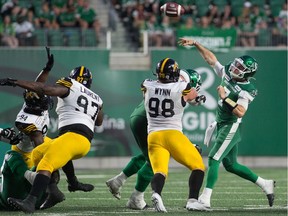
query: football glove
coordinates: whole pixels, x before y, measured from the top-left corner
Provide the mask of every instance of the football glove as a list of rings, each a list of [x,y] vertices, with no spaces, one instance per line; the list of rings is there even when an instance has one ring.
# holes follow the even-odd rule
[[[45,49],[46,47],[47,58],[48,60],[45,67],[42,69],[45,71],[50,71],[52,68],[54,64],[54,55],[52,54],[50,54],[50,48],[46,46]]]
[[[15,81],[17,81],[17,80],[9,78],[3,78],[5,79],[0,79],[0,85],[3,86],[11,86],[15,87],[16,85]]]
[[[1,137],[11,140],[12,139],[16,136],[16,132],[15,132],[14,128],[7,128],[3,129],[0,133]]]
[[[23,139],[23,135],[25,135],[21,132],[19,133],[15,136],[15,137],[10,140],[10,144],[12,145],[16,145],[17,144]]]

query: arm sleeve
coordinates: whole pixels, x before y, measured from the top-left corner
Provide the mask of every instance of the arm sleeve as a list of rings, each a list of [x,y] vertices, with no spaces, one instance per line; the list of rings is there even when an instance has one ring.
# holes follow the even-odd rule
[[[218,60],[215,64],[214,68],[213,68],[215,73],[220,77],[222,78],[225,74],[225,68]]]
[[[253,101],[254,98],[246,91],[241,91],[239,94],[239,99],[238,97],[237,103],[242,106],[247,110],[248,108],[249,103]]]

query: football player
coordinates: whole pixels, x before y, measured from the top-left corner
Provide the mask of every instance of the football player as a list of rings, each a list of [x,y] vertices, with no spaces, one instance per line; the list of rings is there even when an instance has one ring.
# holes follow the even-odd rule
[[[237,155],[239,142],[241,141],[241,136],[239,128],[241,124],[241,121],[248,109],[248,105],[253,101],[257,94],[257,90],[250,80],[256,73],[258,66],[257,61],[252,57],[247,55],[241,56],[236,58],[225,66],[221,64],[213,53],[198,42],[192,39],[181,38],[178,43],[183,46],[195,46],[205,61],[213,68],[215,72],[221,79],[221,83],[217,89],[219,97],[218,106],[216,116],[216,139],[212,148],[210,151],[208,160],[209,168],[207,176],[206,185],[202,193],[197,202],[192,203],[186,208],[190,210],[211,210],[211,198],[212,192],[218,177],[219,166],[221,162],[226,170],[237,175],[242,178],[252,182],[259,186],[264,192],[267,195],[269,206],[273,206],[274,198],[274,191],[275,181],[264,179],[259,176],[247,167],[237,162]]]
[[[126,205],[127,207],[132,209],[139,210],[145,209],[147,205],[144,199],[144,192],[150,183],[153,176],[153,172],[150,164],[148,155],[147,132],[147,121],[145,109],[143,100],[134,110],[130,117],[130,127],[137,143],[142,153],[136,156],[132,157],[128,164],[124,168],[120,173],[107,181],[105,182],[113,196],[118,199],[122,198],[120,192],[122,187],[127,179],[128,178],[136,173],[137,173],[137,177],[136,184],[134,190],[129,199]],[[180,77],[179,81],[190,82],[191,86],[199,92],[202,84],[201,77],[195,70],[191,69],[180,69]],[[205,103],[206,99],[205,95],[199,95],[192,101],[188,101],[192,105],[199,105]],[[201,151],[200,147],[196,146],[200,152]]]
[[[0,203],[0,210],[6,211],[10,211],[17,210],[8,204],[7,199],[9,197],[12,195],[19,199],[24,199],[28,194],[30,190],[33,179],[29,178],[29,182],[27,176],[30,176],[30,171],[22,156],[19,152],[12,150],[8,150],[5,154],[2,166],[1,167],[1,176]],[[47,195],[44,192],[37,200],[36,204],[36,208],[39,208],[44,201]]]
[[[145,79],[142,84],[141,88],[144,98],[144,104],[146,112],[146,116],[148,121],[148,153],[154,175],[151,181],[152,195],[151,199],[155,210],[159,212],[167,212],[162,199],[161,195],[168,173],[168,165],[171,156],[179,163],[187,167],[191,172],[188,183],[189,187],[188,203],[197,201],[200,189],[203,181],[205,166],[198,150],[182,132],[182,118],[184,111],[187,102],[191,101],[196,98],[198,94],[196,89],[192,88],[189,82],[178,82],[180,75],[180,70],[176,61],[170,58],[165,58],[158,63],[156,69],[157,80]]]
[[[35,204],[37,199],[43,191],[45,191],[50,180],[51,174],[72,160],[84,157],[90,149],[90,144],[93,134],[95,125],[100,126],[103,121],[102,100],[97,94],[90,90],[92,79],[92,74],[88,68],[81,66],[72,70],[69,77],[65,77],[58,80],[55,85],[47,85],[43,83],[12,79],[8,78],[0,80],[0,85],[9,86],[18,86],[33,92],[37,93],[40,97],[44,95],[57,96],[58,100],[56,111],[59,119],[59,136],[50,142],[45,142],[32,150],[32,158],[35,165],[37,165],[37,173],[30,192],[28,196],[23,200],[10,197],[7,202],[26,213],[33,213],[35,210]]]

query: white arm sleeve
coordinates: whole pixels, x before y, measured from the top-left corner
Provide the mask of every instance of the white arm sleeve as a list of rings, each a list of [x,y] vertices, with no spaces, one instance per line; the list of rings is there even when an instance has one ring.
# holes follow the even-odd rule
[[[213,68],[215,72],[218,76],[222,78],[225,74],[224,68],[225,69],[223,65],[218,61],[215,63],[215,66]]]
[[[241,91],[239,94],[239,99],[238,97],[237,103],[242,106],[247,110],[248,108],[249,103],[253,101],[254,98],[246,91]]]

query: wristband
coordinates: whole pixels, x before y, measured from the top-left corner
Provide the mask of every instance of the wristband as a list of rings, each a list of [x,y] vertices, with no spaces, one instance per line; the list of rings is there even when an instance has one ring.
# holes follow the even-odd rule
[[[227,97],[223,99],[223,101],[227,106],[228,104],[228,107],[232,110],[233,110],[239,105],[237,103],[230,99],[230,98]]]

